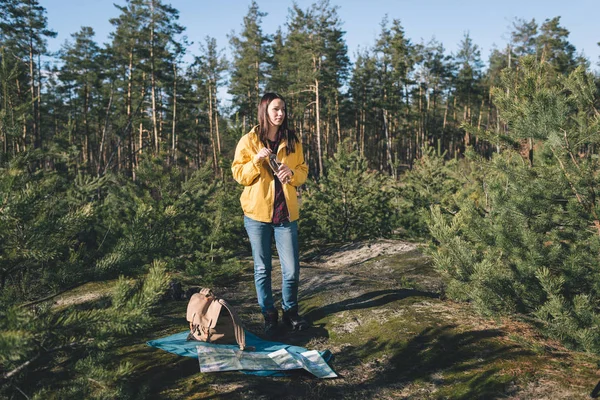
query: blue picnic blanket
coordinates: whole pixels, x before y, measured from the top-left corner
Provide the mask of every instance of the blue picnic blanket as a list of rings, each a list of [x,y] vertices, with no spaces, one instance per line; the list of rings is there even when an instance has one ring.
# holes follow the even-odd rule
[[[204,346],[239,350],[239,346],[235,345],[204,343],[199,341],[186,341],[190,331],[187,331],[147,342],[148,345],[177,355],[195,358],[198,358],[198,351],[197,346]],[[302,347],[276,342],[264,340],[245,330],[246,347],[254,347],[256,352],[261,352],[270,353],[279,350],[284,349],[291,353],[301,354],[308,350]],[[284,376],[288,374],[284,371],[260,370],[242,370],[242,372],[249,374],[263,376]],[[327,350],[320,353],[321,357],[327,362],[332,358],[332,354]]]

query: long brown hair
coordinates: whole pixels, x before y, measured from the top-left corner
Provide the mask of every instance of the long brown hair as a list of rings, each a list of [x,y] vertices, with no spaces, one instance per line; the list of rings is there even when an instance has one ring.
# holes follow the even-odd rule
[[[286,151],[288,155],[291,153],[295,152],[295,146],[299,141],[294,131],[288,128],[288,122],[287,103],[278,93],[268,92],[263,95],[258,105],[259,137],[260,141],[267,147],[267,140],[270,123],[269,124],[268,109],[269,105],[273,100],[278,99],[283,100],[286,110],[282,124],[278,128],[277,136],[279,139],[283,139],[287,141],[287,147]]]

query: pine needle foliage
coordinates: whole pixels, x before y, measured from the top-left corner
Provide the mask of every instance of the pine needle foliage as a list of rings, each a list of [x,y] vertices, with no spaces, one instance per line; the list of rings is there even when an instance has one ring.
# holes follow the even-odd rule
[[[129,383],[134,366],[121,363],[115,349],[119,342],[143,333],[153,326],[155,313],[170,279],[167,270],[190,274],[201,285],[234,277],[242,268],[236,255],[247,247],[240,244],[242,224],[238,198],[240,193],[232,179],[220,180],[209,167],[190,173],[170,166],[167,159],[149,156],[140,164],[136,181],[119,175],[91,176],[75,168],[69,152],[58,146],[54,149],[20,153],[1,167],[0,172],[0,370],[0,398],[21,391],[33,398],[135,398],[145,393]],[[66,307],[53,305],[56,296],[66,289],[91,281],[101,281],[118,277],[112,292]],[[49,163],[60,164],[60,168],[40,168]]]
[[[178,213],[178,220],[173,232],[174,241],[173,246],[176,252],[171,260],[174,267],[209,284],[221,279],[226,280],[236,276],[242,268],[238,255],[247,250],[246,235],[243,231],[243,216],[239,203],[241,188],[229,175],[223,180],[213,179],[214,174],[212,170],[205,168],[193,173],[191,177],[183,184],[181,194],[173,204]]]
[[[169,279],[164,262],[153,262],[148,273],[141,281],[131,282],[121,277],[115,287],[113,293],[102,301],[60,308],[44,303],[31,307],[14,306],[2,311],[4,318],[0,319],[0,365],[3,376],[0,392],[5,396],[17,387],[27,387],[29,394],[33,390],[33,398],[135,398],[136,390],[128,384],[128,378],[133,372],[133,365],[126,363],[120,363],[114,351],[116,343],[126,337],[140,333],[152,326],[157,308],[168,286]],[[68,387],[56,387],[56,382],[68,382]],[[43,379],[35,378],[43,375]]]
[[[69,180],[69,176],[55,171],[29,170],[27,158],[18,156],[0,170],[0,265],[0,303],[4,299],[33,299],[35,295],[54,289],[71,285],[84,279],[89,270],[86,266],[90,259],[85,248],[96,217],[96,205],[93,199],[74,196],[83,191],[92,191],[100,183],[96,180],[86,182],[76,181],[73,185]]]
[[[168,166],[165,161],[152,156],[141,165],[136,184],[120,178],[120,184],[112,186],[104,202],[101,233],[105,238],[103,257],[97,261],[97,271],[104,274],[125,273],[134,273],[140,266],[158,258],[166,261],[169,269],[183,272],[202,280],[207,284],[220,277],[226,279],[237,274],[242,267],[235,256],[246,247],[240,245],[240,237],[245,237],[239,203],[238,185],[229,177],[224,180],[216,179],[211,167],[205,167],[186,175],[182,170]]]
[[[493,91],[500,112],[510,130],[496,139],[506,147],[489,162],[479,161],[479,178],[466,190],[471,192],[459,202],[460,211],[453,217],[444,214],[439,206],[432,207],[428,224],[437,245],[432,255],[436,265],[448,279],[448,295],[453,298],[472,302],[483,314],[519,313],[534,318],[548,334],[569,346],[600,353],[600,237],[598,188],[600,165],[597,152],[600,117],[595,107],[599,97],[593,77],[580,68],[565,76],[557,74],[549,65],[524,57],[518,70],[506,70],[502,77],[503,86]],[[521,148],[514,149],[514,143],[521,143]]]
[[[398,197],[399,223],[407,236],[424,238],[429,236],[426,219],[431,206],[438,205],[446,212],[452,214],[458,210],[455,198],[463,183],[464,179],[459,173],[458,163],[455,159],[445,160],[445,153],[440,154],[432,147],[426,147],[422,150],[423,156],[415,161],[413,167],[402,175],[399,180],[399,193]]]
[[[333,158],[326,162],[327,175],[317,182],[308,182],[308,187],[303,195],[302,214],[303,212],[302,225],[306,232],[310,232],[310,239],[323,239],[336,242],[345,242],[368,238],[387,237],[392,234],[396,225],[396,208],[394,202],[396,191],[394,181],[383,174],[368,169],[366,160],[347,142],[339,146]]]

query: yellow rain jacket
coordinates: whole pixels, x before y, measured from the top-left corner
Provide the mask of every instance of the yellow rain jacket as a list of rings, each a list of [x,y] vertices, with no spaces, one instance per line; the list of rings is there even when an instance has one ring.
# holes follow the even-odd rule
[[[274,207],[275,185],[274,176],[266,160],[254,164],[253,158],[264,146],[258,138],[258,126],[241,138],[237,145],[232,166],[233,177],[239,183],[245,186],[240,200],[243,211],[246,216],[254,220],[267,223],[272,222]],[[296,188],[305,182],[308,174],[308,168],[305,162],[301,143],[296,144],[294,153],[286,154],[287,140],[282,140],[277,150],[277,159],[292,170],[293,175],[289,183],[282,185],[290,220],[295,222],[299,217],[299,211]]]

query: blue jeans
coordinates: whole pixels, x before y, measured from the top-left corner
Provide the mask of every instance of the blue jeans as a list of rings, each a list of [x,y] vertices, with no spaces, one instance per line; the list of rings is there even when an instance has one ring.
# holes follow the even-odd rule
[[[277,224],[259,222],[245,216],[244,223],[251,245],[254,264],[254,277],[258,301],[263,313],[275,309],[273,300],[271,280],[272,262],[272,239],[274,235],[282,271],[282,306],[285,311],[298,306],[298,289],[300,268],[299,263],[298,226],[296,221]]]

